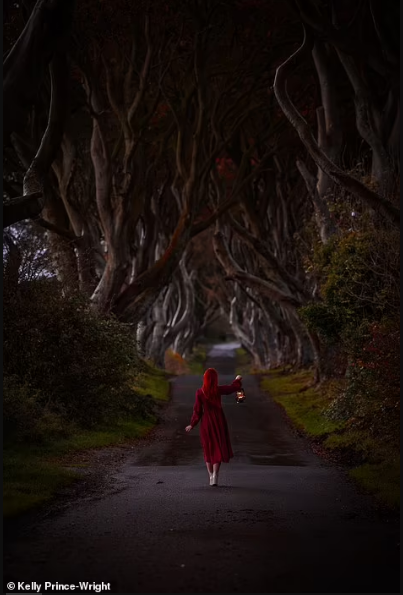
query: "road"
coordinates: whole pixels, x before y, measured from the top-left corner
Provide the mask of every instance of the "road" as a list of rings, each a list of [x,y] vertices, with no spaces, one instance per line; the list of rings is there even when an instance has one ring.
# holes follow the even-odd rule
[[[196,389],[200,386],[201,377],[187,376],[173,380],[173,397],[163,424],[157,428],[154,439],[130,451],[113,473],[114,490],[101,492],[89,498],[77,498],[67,508],[47,518],[40,517],[21,528],[21,522],[6,543],[5,573],[7,579],[42,582],[76,583],[80,581],[110,582],[114,593],[385,593],[399,593],[399,530],[394,520],[378,512],[370,498],[359,494],[341,471],[314,455],[308,443],[293,432],[277,405],[259,390],[257,379],[252,376],[243,378],[247,401],[237,406],[233,396],[222,397],[236,457],[222,468],[219,487],[209,487],[197,429],[187,435],[183,428],[189,423]],[[231,346],[219,346],[211,353],[208,365],[218,368],[221,384],[228,383],[234,378],[235,364]]]

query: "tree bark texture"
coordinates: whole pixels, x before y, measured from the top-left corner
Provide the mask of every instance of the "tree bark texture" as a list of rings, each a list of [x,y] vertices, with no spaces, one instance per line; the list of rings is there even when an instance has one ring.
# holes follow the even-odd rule
[[[301,47],[277,68],[274,84],[274,91],[278,102],[284,113],[297,132],[304,145],[315,162],[329,178],[361,200],[396,226],[400,226],[400,210],[376,192],[370,189],[355,178],[341,170],[337,165],[328,158],[318,145],[307,123],[292,103],[287,91],[287,78],[291,71],[294,61],[308,46],[307,37],[304,29],[304,39]]]

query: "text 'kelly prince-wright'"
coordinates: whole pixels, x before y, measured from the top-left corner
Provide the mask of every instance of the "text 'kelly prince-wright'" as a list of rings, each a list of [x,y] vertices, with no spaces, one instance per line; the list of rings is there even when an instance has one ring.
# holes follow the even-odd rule
[[[86,591],[98,593],[111,590],[111,583],[101,582],[102,583],[88,582],[79,582],[76,584],[72,583],[46,582],[42,583],[32,582],[8,582],[7,587],[8,591],[13,592],[17,595],[17,592],[36,593],[39,595],[43,592],[66,591]]]

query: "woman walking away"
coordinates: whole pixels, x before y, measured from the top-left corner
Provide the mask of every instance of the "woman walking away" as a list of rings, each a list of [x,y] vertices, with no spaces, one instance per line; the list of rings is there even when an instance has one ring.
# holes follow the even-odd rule
[[[218,376],[217,371],[213,368],[209,368],[204,372],[203,386],[196,391],[196,398],[192,417],[189,425],[185,429],[189,433],[197,424],[201,419],[200,436],[205,460],[210,479],[210,486],[218,486],[218,474],[220,466],[222,462],[228,462],[233,455],[226,419],[221,404],[221,395],[227,395],[235,392],[241,388],[241,382],[242,378],[238,375],[231,385],[218,385]]]

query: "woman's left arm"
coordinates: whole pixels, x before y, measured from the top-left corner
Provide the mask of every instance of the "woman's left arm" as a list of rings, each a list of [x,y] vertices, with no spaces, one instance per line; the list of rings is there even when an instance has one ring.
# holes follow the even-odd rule
[[[234,393],[242,387],[241,380],[237,379],[235,379],[232,383],[231,385],[219,385],[218,388],[220,395],[226,395]]]
[[[193,414],[189,425],[185,428],[188,432],[196,426],[200,420],[203,413],[203,409],[201,400],[199,392],[196,393],[196,398],[193,411]]]

